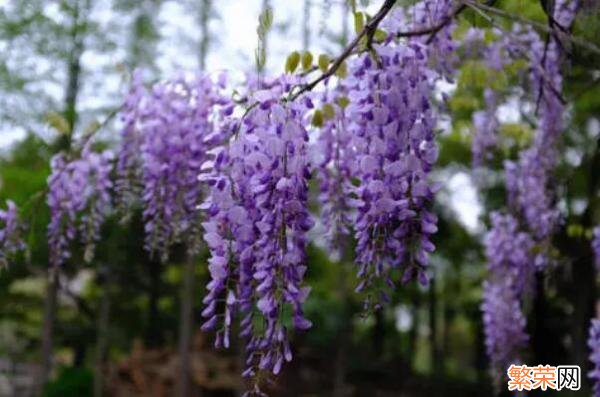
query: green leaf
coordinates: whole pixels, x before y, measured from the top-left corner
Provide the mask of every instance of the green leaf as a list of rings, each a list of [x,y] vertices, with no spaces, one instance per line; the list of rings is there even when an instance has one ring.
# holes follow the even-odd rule
[[[50,112],[45,115],[45,119],[48,124],[57,131],[62,134],[70,134],[70,127],[69,123],[64,116],[56,112]]]
[[[389,35],[385,31],[380,29],[376,29],[373,36],[374,40],[378,42],[384,41],[387,37]]]
[[[318,65],[320,70],[324,73],[328,70],[330,62],[330,57],[326,54],[320,54],[318,58]]]
[[[322,111],[325,120],[330,120],[334,118],[335,116],[335,108],[330,104],[328,103],[324,104]]]
[[[338,68],[335,73],[336,76],[340,78],[345,78],[347,75],[347,66],[345,62],[342,62]]]
[[[305,51],[302,55],[301,64],[302,62],[302,68],[306,71],[308,71],[312,66],[313,59],[313,55],[308,51]]]
[[[285,67],[285,71],[289,73],[293,73],[297,68],[299,64],[300,60],[301,57],[299,52],[298,51],[294,51],[287,57]]]
[[[273,11],[271,7],[268,7],[264,9],[259,18],[259,22],[261,27],[265,32],[269,30],[272,26],[273,20]]]
[[[567,228],[567,235],[570,237],[578,238],[583,236],[585,232],[585,230],[582,225],[578,224],[569,224]]]
[[[364,26],[364,13],[360,12],[355,12],[354,15],[354,25],[355,31],[357,34],[361,32],[363,30]]]
[[[343,97],[339,97],[336,99],[336,103],[343,109],[347,107],[348,106],[350,102],[348,98],[344,96]]]
[[[585,237],[590,240],[593,238],[593,229],[589,229],[589,228],[585,230]]]
[[[314,113],[312,120],[312,125],[316,127],[322,127],[324,122],[324,116],[322,111],[320,110],[316,110]]]

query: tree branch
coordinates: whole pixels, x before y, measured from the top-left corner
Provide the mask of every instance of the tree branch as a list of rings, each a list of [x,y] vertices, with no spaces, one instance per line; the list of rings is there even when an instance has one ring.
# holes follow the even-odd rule
[[[485,4],[483,4],[470,0],[463,0],[463,3],[472,8],[477,9],[511,20],[528,25],[536,29],[550,34],[554,34],[554,30],[545,24],[534,21]],[[600,55],[600,47],[578,36],[570,35],[567,34],[563,37],[568,41],[595,54]]]
[[[561,104],[565,105],[566,101],[561,94],[553,84],[552,79],[548,77],[546,73],[544,68],[536,65],[539,69],[540,76],[543,81]],[[507,29],[504,28],[496,23],[493,18],[477,7],[472,5],[470,1],[466,1],[465,4],[479,14],[489,22],[493,26],[499,29],[504,31],[508,36],[512,36],[514,34]],[[515,51],[521,53],[524,58],[530,58],[527,49],[524,49],[517,47]],[[514,40],[515,43],[519,43],[518,40]]]
[[[291,102],[304,93],[310,91],[314,88],[321,82],[334,75],[339,68],[343,63],[353,52],[360,42],[363,37],[372,38],[379,24],[392,9],[396,1],[394,0],[385,0],[383,4],[375,16],[370,20],[368,22],[362,30],[335,60],[328,69],[313,81],[305,85],[298,91],[290,97]]]

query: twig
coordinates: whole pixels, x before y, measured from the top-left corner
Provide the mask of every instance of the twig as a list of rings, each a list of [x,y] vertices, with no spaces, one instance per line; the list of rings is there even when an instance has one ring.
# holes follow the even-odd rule
[[[320,83],[330,77],[333,76],[346,59],[351,55],[364,36],[368,38],[373,36],[379,24],[394,6],[396,0],[385,0],[379,11],[377,13],[365,26],[362,30],[352,41],[336,59],[329,68],[313,81],[303,86],[294,94],[290,96],[289,100],[292,101],[304,93],[310,91]]]
[[[436,24],[432,26],[415,30],[409,31],[399,32],[394,35],[398,38],[407,37],[414,37],[424,35],[430,35],[425,44],[430,44],[433,40],[436,34],[441,30],[456,17],[467,9],[467,5],[463,3],[456,7],[453,11],[443,18]],[[489,6],[493,5],[497,0],[488,0],[486,4]]]
[[[565,105],[566,101],[561,94],[552,83],[552,81],[546,74],[544,69],[538,66],[540,75],[543,81],[542,83],[546,83],[551,92],[553,93],[561,104]],[[493,18],[477,7],[472,5],[470,1],[466,1],[465,4],[479,14],[489,22],[493,26],[499,29],[504,31],[507,35],[511,36],[514,34],[508,30],[497,24]],[[527,51],[517,48],[516,50],[521,53],[525,58],[529,58]],[[518,40],[513,40],[517,43],[518,43]]]
[[[78,150],[82,150],[89,142],[93,138],[97,132],[101,130],[108,125],[108,123],[123,109],[124,104],[110,111],[104,120],[99,124],[91,131],[83,136],[80,141],[78,146]]]
[[[468,0],[463,0],[466,5],[474,9],[478,9],[508,19],[525,24],[542,31],[552,34],[554,30],[550,28],[545,24],[522,17],[494,7]],[[572,35],[565,35],[564,38],[568,41],[600,56],[600,47],[578,36]],[[565,28],[557,24],[560,29]]]

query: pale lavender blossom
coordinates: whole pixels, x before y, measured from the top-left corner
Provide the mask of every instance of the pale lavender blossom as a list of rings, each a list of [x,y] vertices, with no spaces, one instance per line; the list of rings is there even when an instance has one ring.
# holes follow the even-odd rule
[[[495,282],[485,281],[482,308],[486,352],[491,362],[490,369],[496,384],[500,383],[509,365],[519,363],[520,352],[527,344],[529,338],[525,330],[526,320],[516,293],[508,280],[502,280]]]
[[[0,210],[0,268],[8,266],[8,261],[19,252],[25,250],[26,246],[23,240],[23,226],[19,220],[17,207],[13,201],[7,199],[6,206],[6,210]]]
[[[206,76],[199,76],[191,81],[182,78],[153,85],[150,94],[132,126],[137,126],[138,137],[133,142],[140,154],[140,159],[136,160],[141,168],[141,198],[146,235],[145,246],[149,252],[158,254],[162,260],[166,260],[171,246],[175,243],[185,243],[190,254],[198,252],[201,240],[201,221],[198,206],[202,201],[202,186],[198,183],[197,178],[207,157],[207,152],[215,131],[219,128],[223,108],[230,106],[230,101],[221,94],[225,82],[223,78],[216,82]],[[134,161],[129,150],[123,154],[125,164]]]
[[[596,271],[600,274],[600,227],[598,226],[597,226],[593,228],[591,244],[594,257],[594,262],[596,267]]]
[[[547,44],[531,30],[529,35],[523,35],[523,43],[527,49],[531,65],[530,74],[531,87],[538,111],[540,121],[531,147],[521,153],[517,162],[509,161],[505,162],[506,183],[511,203],[523,216],[529,228],[537,239],[547,239],[555,230],[560,220],[560,213],[556,204],[553,175],[558,157],[557,146],[563,126],[564,106],[559,97],[562,87],[561,61],[562,55],[562,45],[557,39],[560,35],[552,35]],[[565,0],[555,2],[553,17],[564,27],[570,26],[574,19],[578,2]]]
[[[377,47],[378,55],[377,63],[367,54],[359,56],[350,68],[351,75],[343,83],[347,90],[350,101],[346,111],[349,122],[347,127],[352,136],[352,141],[355,152],[356,176],[360,183],[355,190],[356,199],[353,203],[357,210],[355,236],[357,240],[356,257],[361,281],[356,291],[366,291],[366,309],[377,309],[389,299],[387,290],[393,288],[397,282],[393,277],[392,270],[399,269],[401,282],[417,279],[423,284],[428,284],[427,267],[429,254],[435,249],[430,237],[437,231],[437,218],[429,209],[435,190],[428,180],[428,175],[437,159],[438,149],[434,138],[435,114],[430,98],[434,81],[440,76],[427,66],[430,54],[427,46],[416,40],[408,43],[389,44]]]
[[[600,320],[596,319],[592,319],[589,330],[588,346],[590,350],[590,354],[589,359],[593,365],[593,369],[589,372],[588,377],[594,382],[593,389],[593,397],[600,397]]]
[[[486,109],[474,112],[473,117],[473,125],[475,132],[472,143],[473,166],[480,166],[492,158],[492,151],[496,146],[498,142],[497,131],[499,124],[498,120],[496,116],[497,102],[496,94],[491,88],[486,88],[484,92],[485,108]]]
[[[126,97],[120,116],[122,124],[120,149],[117,157],[115,189],[122,219],[126,221],[141,200],[141,153],[142,135],[140,129],[144,110],[150,98],[143,84],[141,71],[136,71],[133,75],[131,87]]]
[[[92,260],[96,243],[100,237],[100,229],[110,210],[110,193],[112,186],[110,175],[112,168],[112,156],[110,152],[96,153],[88,146],[82,150],[81,157],[72,160],[61,154],[54,156],[51,162],[52,172],[48,179],[48,192],[47,201],[50,209],[51,219],[48,228],[48,239],[50,254],[50,263],[54,266],[59,266],[71,257],[71,244],[76,241],[80,241],[84,247],[84,259],[88,262]]]
[[[510,286],[514,291],[517,297],[521,297],[524,292],[532,291],[533,277],[536,271],[534,249],[535,243],[532,237],[527,233],[519,230],[518,221],[510,215],[503,215],[494,211],[491,215],[492,228],[485,237],[485,252],[489,271],[492,280],[502,279],[507,281],[506,285]]]
[[[352,223],[355,216],[352,201],[352,196],[355,190],[352,184],[352,178],[356,173],[355,151],[352,142],[352,137],[347,127],[351,123],[346,116],[344,107],[338,104],[346,98],[346,92],[340,84],[325,92],[320,102],[334,111],[333,117],[325,119],[324,124],[319,130],[319,134],[315,147],[315,160],[316,176],[319,183],[319,202],[321,206],[320,217],[326,230],[325,237],[333,257],[341,259],[348,250],[349,246],[348,241],[352,234]]]
[[[263,374],[279,374],[284,362],[291,360],[292,355],[288,340],[288,330],[283,321],[288,315],[294,329],[308,329],[312,323],[303,315],[303,304],[310,290],[303,285],[306,263],[307,231],[313,226],[307,207],[310,167],[307,150],[308,136],[304,126],[312,102],[306,95],[295,102],[283,104],[279,100],[297,82],[295,77],[284,76],[269,83],[263,82],[260,89],[251,94],[252,108],[235,126],[235,131],[225,149],[217,150],[210,162],[210,169],[201,173],[200,178],[210,186],[210,195],[202,206],[209,218],[204,224],[204,237],[211,251],[210,268],[211,276],[203,314],[207,319],[203,326],[204,330],[217,329],[217,346],[229,346],[230,322],[237,310],[241,316],[241,335],[247,338],[247,366],[243,376],[255,379],[257,389]]]

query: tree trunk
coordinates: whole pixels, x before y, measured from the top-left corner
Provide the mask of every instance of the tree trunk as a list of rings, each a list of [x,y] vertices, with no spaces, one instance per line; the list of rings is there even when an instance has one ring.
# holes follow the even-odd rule
[[[311,32],[310,27],[311,5],[311,0],[304,0],[303,18],[302,31],[302,47],[304,51],[308,51],[310,46],[310,37]]]
[[[206,59],[208,54],[211,37],[210,32],[209,25],[211,14],[211,0],[201,0],[200,19],[200,24],[201,36],[199,46],[199,65],[201,70],[205,70],[206,63]]]
[[[342,314],[343,318],[340,331],[338,334],[337,345],[337,352],[334,364],[333,393],[333,397],[343,397],[348,395],[346,380],[347,365],[348,357],[347,350],[349,347],[353,331],[352,314],[348,300],[349,299],[344,287],[344,304],[344,309]]]
[[[407,365],[409,373],[412,373],[416,354],[416,348],[419,336],[420,308],[420,296],[416,293],[415,293],[411,303],[412,303],[411,311],[412,319],[412,325],[409,332],[408,337],[408,344],[406,353],[407,359]]]
[[[439,337],[438,304],[436,286],[436,281],[435,277],[432,277],[429,289],[429,314],[431,358],[432,362],[432,369],[434,377],[441,382],[443,378],[443,358],[440,349]]]
[[[148,292],[148,309],[146,321],[147,321],[144,339],[144,345],[147,347],[158,347],[163,341],[160,323],[160,314],[158,305],[162,290],[161,283],[162,266],[159,260],[154,258],[149,260],[147,264],[148,265],[150,281]]]
[[[79,0],[75,0],[71,16],[71,49],[67,62],[67,81],[65,91],[64,114],[69,126],[69,134],[63,134],[58,146],[59,150],[70,150],[72,137],[77,117],[77,98],[79,91],[81,68],[80,60],[84,49],[82,32],[87,22],[87,15],[90,8],[90,0],[85,0],[81,9]],[[40,373],[36,382],[36,393],[41,395],[49,377],[52,367],[53,334],[59,285],[59,268],[49,267],[48,274],[46,294],[44,302],[44,316],[42,329],[41,354],[41,364]]]
[[[52,367],[53,353],[52,355],[53,345],[53,335],[56,310],[56,303],[59,287],[59,273],[55,268],[49,267],[47,273],[47,280],[46,293],[44,303],[44,312],[42,333],[41,340],[41,362],[35,388],[36,395],[41,396],[45,386],[48,381]]]
[[[109,322],[110,314],[110,283],[108,279],[108,271],[106,271],[103,286],[103,295],[101,300],[98,318],[97,333],[96,360],[94,372],[94,397],[102,397],[103,393],[103,372],[108,341]]]
[[[351,11],[349,1],[344,1],[342,7],[342,24],[341,37],[340,41],[343,49],[347,46],[349,39],[349,32],[348,19],[351,15]]]
[[[180,397],[189,397],[193,388],[191,384],[191,359],[192,339],[194,319],[193,313],[194,301],[195,269],[195,260],[191,254],[185,261],[184,268],[181,302],[179,341],[180,369],[178,383],[178,391],[177,395]]]

